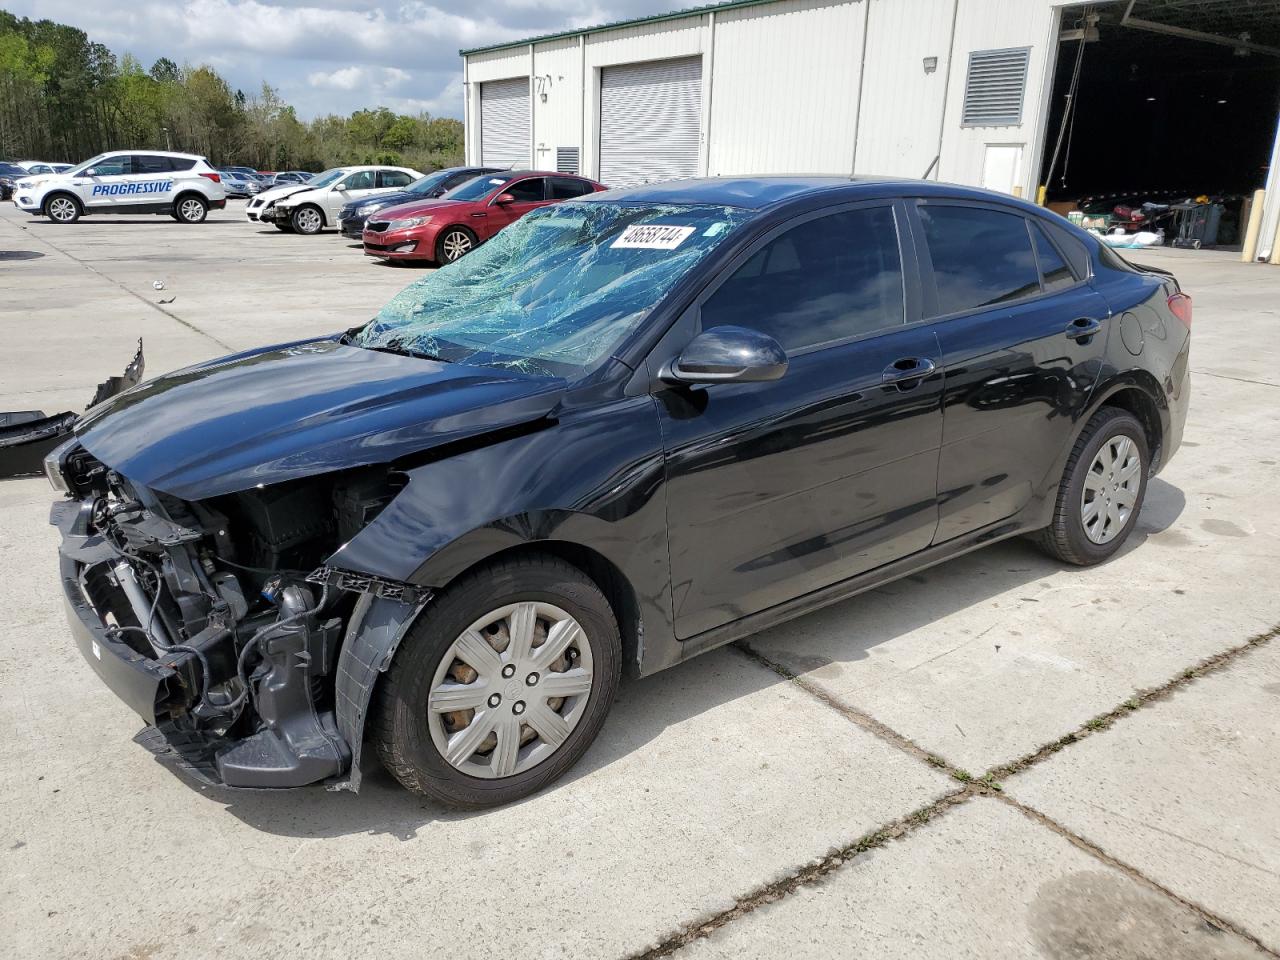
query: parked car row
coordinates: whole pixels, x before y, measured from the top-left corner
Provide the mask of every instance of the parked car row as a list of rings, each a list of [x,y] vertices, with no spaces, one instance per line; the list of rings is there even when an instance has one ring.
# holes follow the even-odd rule
[[[402,167],[356,166],[330,169],[303,184],[288,185],[265,191],[250,199],[245,215],[251,222],[270,223],[281,231],[312,235],[333,227],[344,237],[362,240],[365,254],[388,262],[421,261],[446,264],[457,260],[532,209],[607,189],[601,184],[580,176],[542,171],[515,171],[486,167],[455,167],[423,175]]]

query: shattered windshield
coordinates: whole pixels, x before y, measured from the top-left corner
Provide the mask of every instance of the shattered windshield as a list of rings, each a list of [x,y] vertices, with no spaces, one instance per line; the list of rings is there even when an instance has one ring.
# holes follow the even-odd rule
[[[644,320],[650,310],[677,281],[752,214],[747,210],[720,206],[614,204],[605,202],[572,202],[536,209],[465,257],[410,285],[393,299],[355,338],[356,345],[470,364],[511,368],[536,375],[569,376],[602,360]]]

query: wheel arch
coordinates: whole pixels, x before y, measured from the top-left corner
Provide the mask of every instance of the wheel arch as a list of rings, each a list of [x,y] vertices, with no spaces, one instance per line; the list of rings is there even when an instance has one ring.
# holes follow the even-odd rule
[[[1083,430],[1089,419],[1097,410],[1104,406],[1116,407],[1132,414],[1143,426],[1151,458],[1151,473],[1159,469],[1169,418],[1167,404],[1162,402],[1164,394],[1154,377],[1145,371],[1137,370],[1108,384],[1105,389],[1100,389],[1087,418],[1082,418],[1077,435]]]
[[[48,216],[48,206],[51,201],[59,197],[65,197],[71,200],[76,206],[81,216],[85,215],[88,209],[81,198],[71,191],[66,189],[54,189],[44,196],[41,202],[40,210],[43,215]]]

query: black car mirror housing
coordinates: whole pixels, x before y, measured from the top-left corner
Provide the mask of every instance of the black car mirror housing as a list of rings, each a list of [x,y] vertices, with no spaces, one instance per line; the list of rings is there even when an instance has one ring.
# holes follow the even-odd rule
[[[725,382],[760,382],[777,380],[785,374],[788,364],[786,353],[774,338],[755,330],[738,326],[720,326],[703,332],[693,339],[677,358],[665,367],[659,377],[665,382],[675,384],[707,384]]]

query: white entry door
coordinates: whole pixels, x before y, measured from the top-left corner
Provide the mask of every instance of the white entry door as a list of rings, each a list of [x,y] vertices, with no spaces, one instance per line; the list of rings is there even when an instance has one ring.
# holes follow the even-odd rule
[[[985,152],[981,187],[1012,195],[1020,181],[1023,146],[1019,144],[1014,145],[1002,144],[987,144]]]

